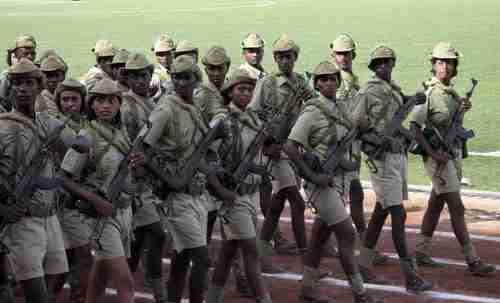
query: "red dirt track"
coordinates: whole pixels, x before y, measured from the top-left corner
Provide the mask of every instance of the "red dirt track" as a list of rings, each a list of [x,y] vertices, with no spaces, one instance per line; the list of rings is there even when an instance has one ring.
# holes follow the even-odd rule
[[[376,272],[391,281],[394,287],[390,289],[383,288],[373,289],[371,285],[367,286],[369,292],[381,298],[387,303],[404,302],[412,303],[437,302],[500,302],[500,272],[488,277],[476,277],[466,272],[466,267],[459,265],[448,265],[444,268],[435,269],[429,268],[419,268],[419,273],[424,277],[434,282],[435,287],[432,293],[419,295],[409,294],[404,291],[404,282],[396,259],[392,259],[388,265],[375,267]],[[496,207],[487,207],[476,198],[463,198],[467,208],[471,208],[480,205],[480,210],[468,209],[467,216],[471,235],[487,236],[491,239],[473,239],[479,254],[485,262],[500,265],[500,202],[488,204]],[[353,301],[350,289],[343,286],[338,286],[339,280],[345,280],[338,258],[322,258],[321,269],[333,271],[333,277],[322,282],[324,292],[340,303]],[[295,280],[266,276],[265,281],[271,292],[273,302],[284,303],[300,302],[297,297],[300,283]],[[411,196],[412,201],[406,205],[408,209],[408,218],[407,223],[410,251],[414,251],[416,236],[425,208],[425,195],[417,194]],[[454,262],[464,262],[458,243],[450,234],[444,235],[436,234],[432,245],[433,255],[440,258],[448,259]],[[272,258],[291,273],[300,275],[302,267],[300,257],[277,255]],[[151,290],[143,287],[143,275],[141,271],[135,274],[136,286],[136,303],[147,303],[154,302]],[[384,229],[377,248],[384,253],[394,254],[390,230]],[[225,302],[255,302],[247,298],[241,298],[235,290],[232,278],[227,284]],[[288,219],[290,215],[287,207],[281,216],[285,217],[279,224],[287,239],[294,239]],[[445,210],[442,215],[438,231],[451,232],[451,226],[448,214]],[[368,192],[365,211],[368,219],[373,207],[373,199],[372,194]],[[117,302],[115,295],[106,295],[105,303]],[[65,298],[61,297],[59,302],[70,302]],[[212,245],[218,246],[220,241],[214,240]],[[165,274],[168,274],[168,265],[164,265]],[[489,217],[478,215],[478,211],[481,214],[487,213]],[[385,227],[391,227],[388,219]],[[312,224],[308,223],[306,228],[310,229]],[[68,293],[66,290],[63,296],[67,297]],[[18,302],[25,301],[18,297]],[[308,215],[307,219],[313,218]]]

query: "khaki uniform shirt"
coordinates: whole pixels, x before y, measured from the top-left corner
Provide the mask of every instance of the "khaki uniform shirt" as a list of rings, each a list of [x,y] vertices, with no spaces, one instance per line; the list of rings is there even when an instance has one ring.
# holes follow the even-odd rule
[[[285,76],[279,73],[277,74],[271,74],[266,76],[257,82],[252,100],[247,107],[247,110],[257,111],[258,117],[264,122],[268,122],[277,113],[285,112],[289,100],[293,93],[294,86],[295,87],[307,85],[304,77],[299,74],[295,73],[295,80],[293,81],[289,79]]]
[[[6,108],[11,106],[10,104],[6,104],[8,103],[7,98],[8,100],[8,90],[9,82],[7,78],[7,71],[3,71],[0,75],[0,105],[6,112]]]
[[[434,77],[426,83],[428,89],[426,92],[427,98],[426,103],[415,106],[410,117],[410,121],[415,122],[422,127],[426,126],[435,127],[439,130],[442,135],[445,135],[451,124],[454,113],[458,110],[460,103],[459,95],[457,94],[452,85],[447,86],[440,82],[437,78]]]
[[[260,69],[256,68],[248,63],[247,61],[239,66],[239,68],[244,70],[248,72],[250,76],[251,77],[256,80],[260,80],[261,79],[268,74],[265,71],[262,66]]]
[[[329,146],[339,140],[348,132],[352,125],[347,116],[345,116],[344,112],[338,104],[320,94],[318,98],[308,100],[298,118],[288,138],[302,145],[308,152],[313,152],[319,156],[322,161],[326,158]]]
[[[219,90],[214,84],[209,81],[205,84],[202,84],[199,89],[196,90],[194,96],[194,103],[202,113],[203,117],[206,122],[210,122],[214,116],[216,114],[224,110],[225,106],[224,103],[224,99]]]
[[[54,95],[47,90],[45,88],[37,98],[35,104],[35,111],[40,112],[46,111],[49,115],[53,116],[57,116],[59,112],[59,108],[57,106],[55,102],[55,95]]]
[[[122,102],[120,110],[122,122],[127,131],[129,137],[132,142],[136,138],[140,131],[146,123],[151,113],[154,109],[155,105],[151,99],[140,96],[136,94],[131,90],[130,90],[123,94],[122,98]]]
[[[2,114],[0,120],[0,146],[2,146],[2,152],[0,158],[0,180],[13,190],[23,177],[26,170],[35,156],[43,145],[47,137],[58,131],[57,127],[62,124],[44,113],[37,113],[35,121],[14,109],[13,112]],[[23,201],[28,209],[35,207],[47,207],[56,201],[56,194],[54,190],[44,190],[36,189],[34,193],[28,199],[28,201]],[[55,177],[55,166],[52,157],[49,155],[42,164],[39,176],[44,177],[51,178]]]
[[[144,142],[155,148],[162,156],[171,161],[186,161],[196,149],[199,141],[208,130],[200,110],[195,106],[184,102],[181,98],[176,95],[168,95],[163,97],[159,105],[152,112],[149,119],[152,124],[152,126],[147,136],[145,137]]]
[[[364,130],[373,129],[378,133],[382,133],[389,124],[395,114],[403,104],[403,99],[401,93],[401,88],[393,81],[389,83],[375,76],[373,76],[358,93],[356,103],[357,103],[353,113],[353,121],[355,125],[360,127]]]
[[[447,134],[451,125],[454,114],[459,109],[460,103],[459,95],[454,89],[452,85],[446,86],[436,78],[434,77],[425,83],[428,87],[426,94],[427,96],[426,103],[415,106],[410,116],[410,121],[416,123],[422,127],[436,128],[443,137]],[[449,160],[445,165],[439,164],[430,157],[424,157],[424,163],[426,172],[432,182],[433,188],[438,194],[460,191],[460,181],[462,177],[462,168],[461,145],[454,146],[456,155],[459,156],[455,159]]]

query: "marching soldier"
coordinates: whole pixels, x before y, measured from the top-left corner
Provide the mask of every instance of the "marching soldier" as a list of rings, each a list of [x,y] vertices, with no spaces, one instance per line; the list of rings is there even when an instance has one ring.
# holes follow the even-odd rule
[[[255,148],[254,144],[257,136],[262,135],[260,130],[261,126],[259,120],[253,113],[245,112],[246,105],[250,102],[256,81],[246,71],[238,69],[231,75],[230,80],[222,87],[222,93],[226,101],[230,101],[229,106],[229,113],[218,114],[214,120],[223,119],[224,136],[218,151],[226,174],[223,179],[221,185],[225,188],[218,187],[216,190],[221,197],[230,196],[230,200],[224,200],[219,208],[225,240],[219,254],[206,302],[213,303],[219,303],[223,302],[224,289],[233,261],[240,249],[243,256],[245,271],[247,275],[251,296],[255,298],[257,302],[272,302],[269,294],[265,291],[258,262],[258,254],[256,236],[260,175],[251,174],[243,180],[236,180],[231,176],[250,149]],[[229,118],[221,118],[230,114]]]
[[[75,303],[84,303],[92,261],[90,242],[92,219],[79,212],[77,205],[77,199],[68,193],[61,193],[59,200],[62,204],[58,216],[63,233],[66,252],[68,258],[69,268],[70,300]],[[85,105],[86,91],[85,87],[78,81],[74,79],[67,79],[58,85],[55,91],[54,101],[57,108],[56,117],[60,120],[65,122],[65,128],[63,131],[64,135],[76,137],[82,129],[86,128],[86,116],[87,110]],[[57,287],[61,290],[66,280],[62,277]]]
[[[152,192],[150,186],[144,183],[140,187],[133,202],[134,215],[133,219],[134,227],[134,240],[132,243],[131,256],[129,263],[132,273],[136,271],[144,246],[147,246],[147,258],[146,271],[151,278],[154,296],[157,303],[165,303],[167,299],[162,274],[162,264],[163,248],[166,238],[156,207],[158,199]],[[146,123],[152,111],[154,110],[155,104],[149,96],[151,79],[154,67],[143,54],[131,54],[125,65],[124,74],[130,90],[123,94],[123,99],[120,111],[123,125],[126,129],[131,141],[135,141],[139,133]],[[139,188],[139,184],[135,185]]]
[[[20,60],[20,59],[25,58],[33,62],[36,57],[36,51],[37,43],[34,36],[25,34],[17,37],[14,43],[14,48],[8,49],[6,56],[6,62],[9,67]],[[7,100],[9,93],[8,91],[9,85],[7,77],[8,73],[7,69],[0,74],[0,106],[6,110],[4,111],[11,111],[12,106]]]
[[[82,152],[71,148],[66,154],[60,167],[69,177],[80,178],[82,184],[97,194],[112,200],[105,213],[98,213],[91,237],[95,246],[95,259],[90,274],[86,296],[86,303],[98,302],[99,298],[104,294],[106,285],[110,282],[117,288],[119,303],[131,303],[134,299],[134,282],[126,259],[130,254],[130,244],[132,237],[132,213],[131,204],[135,187],[129,172],[127,172],[127,182],[123,186],[127,189],[114,197],[108,196],[110,186],[118,171],[119,166],[126,156],[131,144],[125,129],[121,125],[120,109],[121,99],[121,94],[115,82],[106,78],[96,82],[89,92],[88,103],[88,125],[80,134],[87,137],[91,143],[90,152]]]
[[[116,53],[116,49],[113,47],[112,43],[108,40],[98,40],[95,46],[92,50],[95,56],[96,60],[96,65],[91,68],[87,73],[87,74],[82,77],[81,81],[86,87],[89,92],[90,88],[98,81],[105,78],[108,79],[112,79],[112,75],[111,64]]]
[[[425,149],[424,163],[427,174],[432,182],[432,190],[428,202],[416,248],[416,255],[417,263],[422,266],[440,267],[442,265],[431,258],[431,241],[445,203],[450,213],[453,230],[464,254],[466,263],[468,267],[468,271],[476,275],[486,275],[495,272],[495,266],[485,263],[480,259],[470,238],[464,215],[465,210],[460,193],[460,182],[462,175],[462,142],[454,142],[451,153],[457,156],[452,158],[437,137],[445,138],[453,123],[455,115],[463,115],[471,109],[471,100],[467,97],[460,97],[453,87],[452,80],[457,74],[457,70],[460,54],[450,43],[439,42],[434,48],[430,56],[433,77],[425,83],[426,87],[427,102],[414,108],[411,118],[411,127],[418,142]],[[422,127],[434,132],[434,138],[423,136]]]
[[[320,171],[316,171],[305,162],[299,151],[301,149],[313,154],[323,161],[328,157],[327,152],[331,144],[338,144],[353,126],[350,120],[336,99],[336,90],[340,83],[340,71],[331,63],[326,61],[319,64],[313,72],[313,82],[315,89],[319,91],[319,97],[308,100],[294,125],[288,138],[288,143],[285,147],[285,151],[308,182],[312,183],[310,188],[309,199],[318,212],[318,216],[315,220],[308,249],[304,257],[304,268],[302,286],[299,297],[305,302],[334,302],[330,299],[320,294],[318,283],[320,258],[322,247],[327,239],[334,233],[339,243],[339,250],[342,265],[352,289],[354,297],[356,303],[367,302],[381,302],[374,299],[366,293],[361,275],[354,254],[355,234],[351,219],[344,206],[342,193],[343,189],[343,181],[345,172],[340,167],[335,177]]]
[[[413,291],[424,291],[432,289],[433,285],[417,275],[414,261],[408,251],[405,230],[406,211],[403,205],[403,200],[407,199],[407,172],[406,137],[399,133],[394,137],[383,136],[385,130],[392,120],[394,115],[404,105],[405,99],[402,94],[401,89],[392,79],[392,73],[396,60],[395,52],[387,46],[379,45],[371,52],[368,65],[369,69],[374,72],[373,76],[361,89],[357,97],[357,104],[353,114],[355,125],[361,129],[363,143],[362,148],[368,158],[373,157],[370,167],[370,177],[376,196],[376,205],[368,226],[361,250],[360,259],[360,268],[364,281],[370,283],[388,283],[372,273],[372,266],[375,255],[374,249],[377,243],[386,218],[390,213],[391,217],[393,242],[400,259],[401,270],[405,277],[407,289]],[[423,98],[422,94],[417,94],[416,98]],[[372,146],[376,146],[372,150],[368,148]]]
[[[182,297],[188,269],[192,261],[192,266],[189,281],[189,294],[190,302],[195,303],[203,302],[208,280],[208,271],[210,264],[206,235],[207,217],[205,187],[207,170],[202,173],[196,168],[204,162],[202,158],[195,166],[186,167],[194,153],[200,148],[199,144],[208,130],[200,110],[194,105],[193,92],[197,84],[197,67],[191,57],[183,55],[176,58],[171,67],[172,82],[175,90],[175,94],[164,96],[150,116],[151,127],[145,137],[144,142],[152,154],[158,168],[164,171],[175,170],[180,178],[186,174],[190,176],[193,171],[195,175],[187,180],[188,184],[169,192],[165,183],[157,187],[156,194],[168,204],[167,215],[167,225],[172,236],[175,252],[170,269],[170,276],[168,282],[168,302],[180,302]],[[133,160],[140,164],[140,160]]]
[[[152,94],[152,98],[157,102],[165,92],[165,86],[167,82],[171,80],[170,73],[170,67],[172,63],[174,58],[175,44],[172,38],[165,34],[164,35],[160,35],[154,45],[150,50],[154,52],[157,62],[154,71],[151,83]]]
[[[111,64],[112,78],[115,82],[116,81],[119,88],[123,93],[127,92],[129,89],[126,77],[124,77],[123,69],[124,69],[130,53],[127,49],[121,49],[116,51],[116,53]]]
[[[46,111],[49,115],[53,116],[57,116],[58,112],[58,107],[55,102],[55,94],[57,86],[64,81],[66,76],[67,70],[67,66],[62,60],[55,56],[49,56],[41,61],[40,69],[45,76],[46,80],[46,89],[44,89],[37,99],[35,106],[35,110],[38,112]]]
[[[0,116],[0,137],[2,149],[0,174],[2,201],[0,205],[3,222],[2,241],[9,249],[11,262],[16,279],[21,283],[27,303],[42,302],[55,302],[56,280],[69,270],[64,249],[63,235],[56,214],[57,209],[55,191],[57,184],[49,184],[55,182],[55,166],[44,145],[49,145],[60,136],[58,121],[50,118],[47,114],[36,114],[34,110],[35,101],[43,87],[43,76],[38,68],[28,59],[22,58],[8,68],[8,79],[10,86],[10,96],[14,109],[11,113],[5,113]],[[17,194],[15,192],[21,181],[27,178],[47,178],[49,183],[38,188],[31,188]],[[25,175],[35,173],[39,176]]]
[[[282,113],[288,107],[295,90],[306,87],[305,79],[293,71],[295,63],[299,54],[299,46],[286,35],[282,35],[273,45],[273,51],[274,59],[279,69],[278,73],[268,75],[258,81],[255,90],[252,100],[248,106],[248,109],[256,112],[261,120],[265,123]],[[306,248],[306,239],[304,217],[305,203],[299,191],[295,174],[288,160],[276,152],[272,164],[272,176],[276,179],[275,190],[261,232],[260,238],[263,244],[270,246],[269,242],[272,238],[279,221],[286,199],[290,203],[292,214],[292,225],[298,249],[304,252]],[[279,270],[270,260],[269,256],[263,255],[261,261],[263,272],[274,272]],[[271,149],[279,150],[279,144],[272,143]],[[301,100],[293,100],[300,102]]]
[[[267,73],[266,72],[261,64],[263,59],[264,53],[264,49],[265,41],[256,33],[249,33],[244,39],[241,44],[243,56],[245,62],[238,67],[247,71],[253,79],[259,80],[264,77]]]

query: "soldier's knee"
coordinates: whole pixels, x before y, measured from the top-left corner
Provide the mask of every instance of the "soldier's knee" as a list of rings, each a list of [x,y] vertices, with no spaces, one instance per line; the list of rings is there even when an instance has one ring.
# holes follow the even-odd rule
[[[450,212],[450,215],[454,217],[463,217],[465,214],[465,208],[462,202],[460,201],[453,203],[448,203],[448,207]]]

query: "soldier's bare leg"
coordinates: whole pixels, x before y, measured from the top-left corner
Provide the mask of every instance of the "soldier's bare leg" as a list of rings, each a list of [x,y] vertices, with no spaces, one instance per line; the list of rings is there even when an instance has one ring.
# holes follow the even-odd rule
[[[258,255],[256,238],[239,240],[243,256],[244,266],[245,271],[248,281],[253,292],[258,300],[263,298],[267,293],[264,287],[259,264],[259,257]]]
[[[189,293],[190,303],[203,303],[205,295],[208,285],[208,273],[210,265],[210,260],[207,246],[204,246],[191,249],[189,249],[190,256],[192,261],[192,267],[189,279]]]
[[[359,178],[351,181],[349,193],[350,199],[350,214],[357,231],[360,235],[364,233],[366,229],[366,223],[365,223],[363,202],[364,198],[364,193]]]
[[[22,285],[26,303],[49,303],[48,299],[48,295],[47,286],[44,277],[39,277],[37,278],[29,279],[20,281],[21,285]]]
[[[0,302],[10,303],[14,303],[15,301],[12,288],[10,284],[9,275],[8,276],[9,271],[7,261],[7,256],[4,252],[0,252]],[[3,245],[0,242],[0,246]],[[0,251],[2,248],[0,247]]]
[[[137,270],[143,250],[146,237],[147,226],[139,226],[141,227],[137,227],[134,231],[134,240],[131,244],[131,255],[129,259],[128,257],[128,261],[129,267],[131,272],[135,273]]]
[[[260,238],[265,241],[271,241],[275,229],[279,223],[279,219],[284,208],[284,205],[287,198],[289,199],[292,215],[292,225],[298,248],[306,248],[306,241],[304,217],[305,203],[296,186],[291,186],[281,190],[273,196],[269,210],[263,225]]]
[[[189,264],[190,263],[189,252],[184,250],[179,253],[175,252],[172,258],[168,282],[167,286],[168,302],[179,302],[181,301],[185,285]]]

